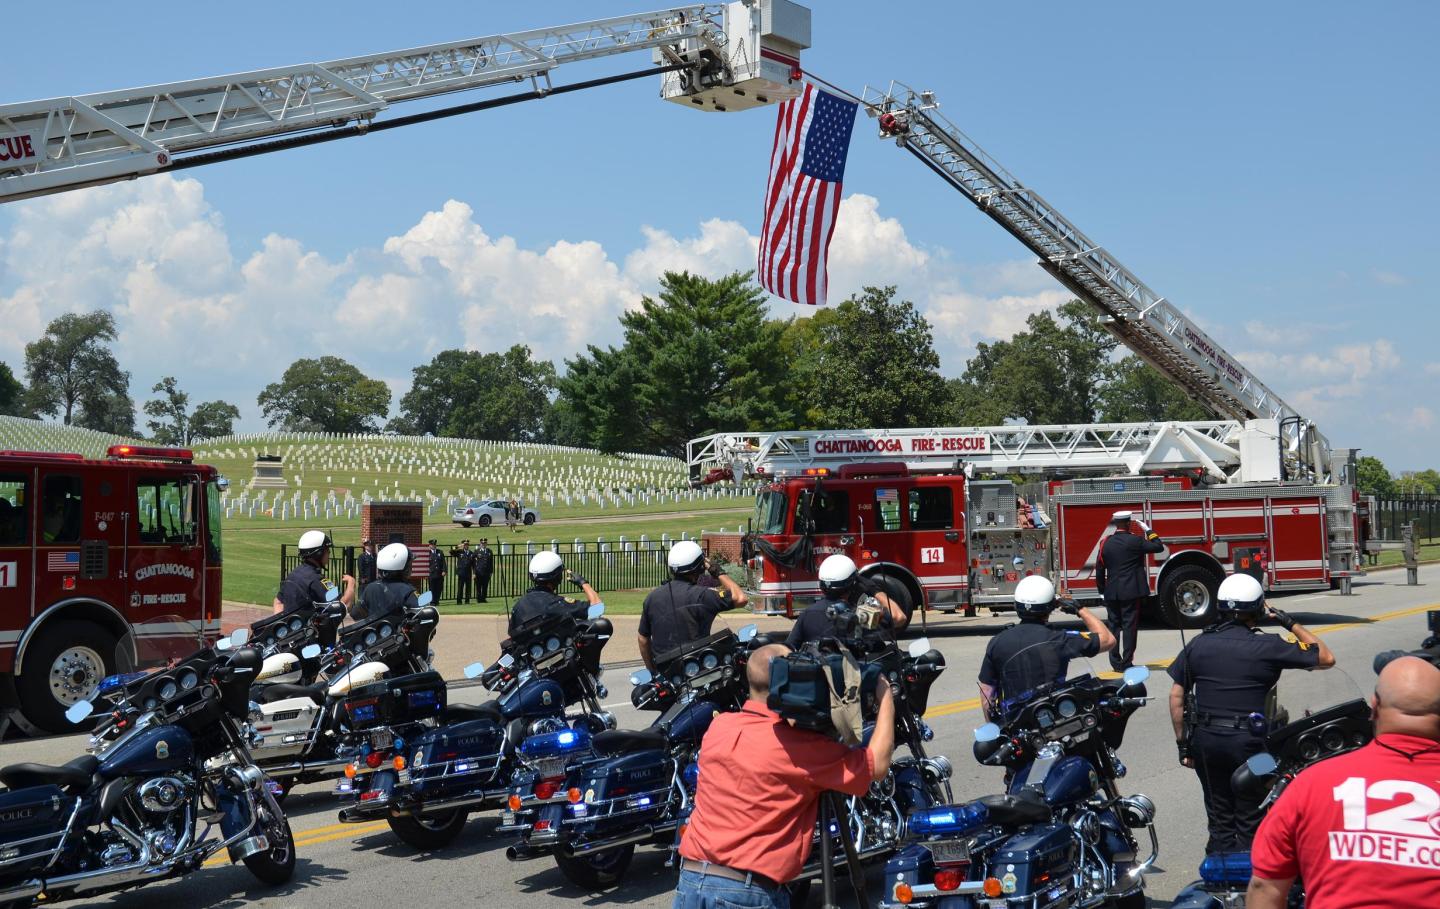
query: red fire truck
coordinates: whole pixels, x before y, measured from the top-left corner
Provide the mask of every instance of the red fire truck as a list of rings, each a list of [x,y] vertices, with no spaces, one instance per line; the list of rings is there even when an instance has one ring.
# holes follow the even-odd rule
[[[102,459],[89,459],[77,454],[0,451],[0,708],[27,731],[70,731],[64,711],[114,668],[117,646],[136,624],[145,623],[148,632],[162,631],[157,620],[178,616],[176,633],[219,634],[221,607],[220,493],[226,482],[213,468],[193,463],[190,450],[117,445]]]
[[[1162,617],[1173,626],[1198,627],[1213,620],[1217,586],[1230,571],[1251,572],[1271,590],[1322,589],[1354,573],[1360,548],[1355,492],[1351,485],[1246,478],[1278,469],[1274,421],[1204,423],[1100,424],[1090,426],[831,431],[716,435],[691,442],[690,463],[695,482],[754,477],[762,479],[749,541],[750,597],[758,611],[793,615],[819,596],[816,568],[827,554],[844,552],[906,604],[973,615],[978,607],[1009,609],[1015,584],[1028,575],[1043,574],[1077,599],[1095,599],[1094,566],[1115,510],[1130,510],[1161,534],[1167,550],[1150,560],[1151,588]],[[1023,483],[1003,476],[1018,472],[1051,478]],[[1270,438],[1273,458],[1252,441]],[[1076,477],[1076,472],[1121,472],[1102,477]],[[982,471],[1000,479],[971,479]]]

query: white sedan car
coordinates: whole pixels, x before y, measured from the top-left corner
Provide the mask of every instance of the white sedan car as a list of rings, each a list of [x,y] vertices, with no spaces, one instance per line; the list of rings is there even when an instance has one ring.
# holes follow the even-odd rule
[[[506,520],[506,502],[499,500],[484,501],[476,500],[457,508],[452,515],[452,522],[457,523],[466,528],[476,525],[485,527],[495,524],[504,524]],[[520,511],[520,521],[526,525],[533,525],[541,519],[538,511],[533,508],[521,506]]]

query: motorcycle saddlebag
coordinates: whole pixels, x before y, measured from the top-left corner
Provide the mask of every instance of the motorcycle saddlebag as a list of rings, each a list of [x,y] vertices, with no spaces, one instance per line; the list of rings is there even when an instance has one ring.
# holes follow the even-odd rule
[[[447,689],[443,678],[438,672],[428,671],[397,678],[383,680],[351,690],[343,704],[352,729],[359,731],[416,722],[442,715],[447,703]]]
[[[1032,896],[1037,890],[1055,886],[1054,881],[1068,877],[1074,864],[1074,838],[1069,826],[1057,825],[1039,825],[1002,843],[992,860],[990,875],[1000,879],[1007,899]]]
[[[423,798],[454,794],[459,790],[504,786],[509,780],[497,781],[495,777],[505,763],[505,734],[502,726],[489,719],[477,719],[449,725],[427,731],[415,740],[413,756],[410,766],[410,778],[414,793]]]
[[[14,873],[31,874],[43,868],[61,841],[69,813],[74,806],[74,799],[66,797],[58,786],[44,785],[0,792],[0,863],[6,875]]]
[[[675,763],[663,750],[645,749],[585,763],[571,772],[570,781],[585,794],[580,805],[571,806],[571,814],[566,823],[591,825],[597,833],[649,823],[663,815],[669,808]],[[577,812],[583,807],[584,815]]]

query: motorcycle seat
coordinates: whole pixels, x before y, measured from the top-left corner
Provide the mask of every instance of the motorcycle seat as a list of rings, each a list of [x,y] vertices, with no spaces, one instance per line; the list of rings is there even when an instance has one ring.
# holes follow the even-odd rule
[[[651,731],[605,730],[594,735],[591,741],[595,750],[602,755],[611,755],[646,750],[667,748],[669,740],[663,733]]]
[[[327,687],[323,682],[308,686],[286,683],[275,683],[258,692],[257,702],[264,704],[296,697],[308,698],[316,703],[324,703]]]
[[[985,796],[978,800],[987,808],[991,820],[1003,826],[1017,826],[1045,822],[1051,820],[1052,812],[1041,795],[1030,790],[1023,790],[1017,793]]]
[[[88,786],[101,762],[94,755],[82,755],[60,766],[54,766],[35,763],[17,763],[0,768],[0,783],[12,790],[33,786],[56,785],[67,788],[78,788]]]
[[[477,720],[490,720],[498,724],[504,722],[504,717],[498,705],[498,700],[491,700],[480,704],[448,703],[445,708],[443,720],[447,723],[456,723]]]

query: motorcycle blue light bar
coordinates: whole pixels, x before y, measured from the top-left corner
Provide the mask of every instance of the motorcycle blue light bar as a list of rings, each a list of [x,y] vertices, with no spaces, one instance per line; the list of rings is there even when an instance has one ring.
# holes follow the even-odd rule
[[[912,812],[907,821],[907,834],[915,839],[941,836],[949,837],[963,835],[981,827],[988,821],[988,809],[977,801],[961,805],[941,806]]]
[[[520,744],[520,753],[525,757],[533,759],[563,755],[589,747],[590,739],[588,731],[582,727],[577,729],[567,729],[528,737]]]
[[[1225,884],[1246,884],[1252,876],[1251,856],[1247,851],[1239,853],[1221,853],[1207,855],[1200,867],[1201,878],[1208,883]]]

